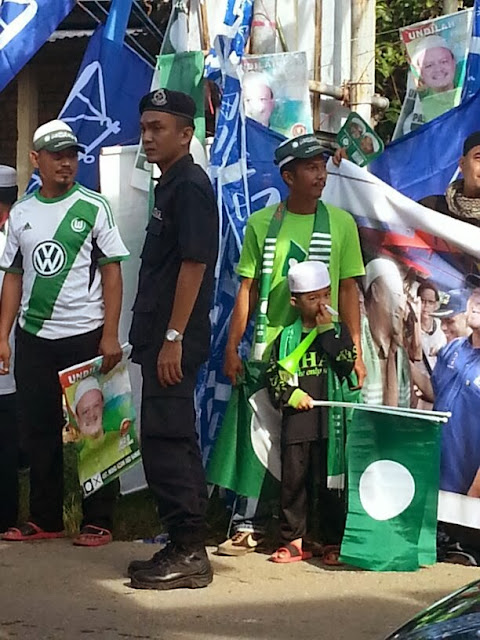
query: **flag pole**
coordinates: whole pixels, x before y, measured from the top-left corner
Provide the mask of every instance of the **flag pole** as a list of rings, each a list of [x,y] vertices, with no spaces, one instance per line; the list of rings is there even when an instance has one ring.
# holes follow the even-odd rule
[[[353,409],[398,416],[422,419],[444,423],[448,422],[451,416],[451,412],[443,412],[404,408],[400,407],[394,407],[383,405],[374,405],[359,403],[338,402],[325,400],[313,400],[313,407],[335,407]]]
[[[132,6],[133,0],[112,0],[111,6],[105,26],[104,38],[122,45],[124,41]]]

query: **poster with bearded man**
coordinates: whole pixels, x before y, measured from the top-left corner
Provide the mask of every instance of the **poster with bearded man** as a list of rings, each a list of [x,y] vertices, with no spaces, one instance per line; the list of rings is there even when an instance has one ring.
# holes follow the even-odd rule
[[[127,366],[128,348],[123,346],[123,358],[112,370],[105,374],[101,373],[103,357],[101,356],[58,372],[66,403],[71,438],[75,443],[78,456],[78,476],[84,495],[89,495],[119,476],[140,460],[140,454],[135,427],[136,418]]]

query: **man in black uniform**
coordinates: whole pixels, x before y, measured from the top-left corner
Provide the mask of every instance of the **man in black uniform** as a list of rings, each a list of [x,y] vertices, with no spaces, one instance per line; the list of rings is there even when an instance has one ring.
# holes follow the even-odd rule
[[[193,396],[199,367],[207,359],[210,340],[209,313],[213,296],[214,272],[218,249],[218,217],[214,192],[206,173],[194,162],[188,150],[194,131],[195,102],[184,93],[160,89],[145,95],[140,104],[142,139],[148,160],[161,168],[162,175],[155,191],[155,203],[141,257],[142,263],[130,337],[133,346],[132,359],[142,366],[143,381],[142,400],[142,451],[147,480],[157,500],[159,515],[169,532],[171,543],[147,561],[133,561],[128,568],[132,586],[137,588],[164,589],[205,587],[212,581],[213,573],[205,550],[207,490],[196,433]]]

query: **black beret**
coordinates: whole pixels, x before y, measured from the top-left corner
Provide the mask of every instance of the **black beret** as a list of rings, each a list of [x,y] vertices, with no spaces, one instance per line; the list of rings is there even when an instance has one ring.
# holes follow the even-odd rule
[[[480,131],[478,131],[473,133],[466,138],[464,142],[463,153],[464,156],[467,155],[470,150],[475,147],[480,145]]]
[[[194,100],[186,93],[161,88],[147,94],[140,100],[139,107],[140,114],[147,110],[163,112],[189,119],[193,123],[196,111],[196,106]]]

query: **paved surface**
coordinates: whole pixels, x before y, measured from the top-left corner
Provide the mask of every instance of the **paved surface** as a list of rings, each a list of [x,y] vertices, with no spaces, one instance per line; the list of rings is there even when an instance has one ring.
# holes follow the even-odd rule
[[[67,540],[30,543],[0,543],[0,640],[100,639],[105,640],[139,639],[152,640],[234,640],[238,639],[313,640],[379,640],[418,611],[458,587],[480,577],[479,569],[443,564],[411,574],[376,573],[321,568],[316,560],[283,566],[267,562],[267,556],[255,553],[243,558],[211,557],[216,575],[213,584],[205,589],[162,592],[132,590],[123,574],[129,561],[134,558],[148,558],[154,550],[151,545],[118,542],[99,549],[74,548]]]

